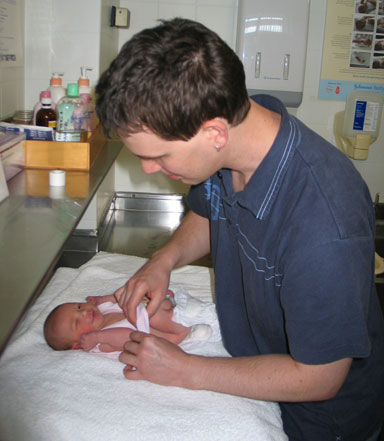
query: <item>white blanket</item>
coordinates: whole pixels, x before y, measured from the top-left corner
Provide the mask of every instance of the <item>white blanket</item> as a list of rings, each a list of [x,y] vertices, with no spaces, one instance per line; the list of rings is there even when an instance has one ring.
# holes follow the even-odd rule
[[[0,360],[0,441],[7,441],[162,441],[245,440],[260,441],[284,441],[288,439],[283,431],[278,404],[247,399],[206,391],[194,391],[156,385],[145,381],[127,381],[122,374],[123,364],[117,361],[91,355],[82,351],[54,351],[45,342],[42,331],[44,320],[53,307],[67,301],[81,301],[88,295],[100,295],[110,293],[123,284],[146,260],[136,257],[100,253],[79,269],[59,268],[42,294],[28,312],[12,338]],[[212,301],[210,272],[207,268],[188,266],[172,272],[171,288],[185,287],[192,295],[204,301]],[[193,349],[203,355],[228,355],[221,344],[216,342]]]

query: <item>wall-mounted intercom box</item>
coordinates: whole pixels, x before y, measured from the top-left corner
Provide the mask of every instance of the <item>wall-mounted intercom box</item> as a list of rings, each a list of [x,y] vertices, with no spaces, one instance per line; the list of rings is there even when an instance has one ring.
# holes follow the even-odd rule
[[[130,11],[126,8],[124,8],[112,6],[111,9],[111,15],[110,26],[115,27],[128,28],[130,23]]]

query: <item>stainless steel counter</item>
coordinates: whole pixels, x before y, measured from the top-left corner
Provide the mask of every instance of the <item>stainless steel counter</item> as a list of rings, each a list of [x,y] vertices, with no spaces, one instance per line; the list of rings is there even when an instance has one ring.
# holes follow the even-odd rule
[[[110,141],[102,150],[89,172],[66,172],[66,188],[49,188],[49,170],[24,170],[8,182],[10,196],[0,204],[0,351],[3,349],[11,333],[23,314],[38,296],[49,279],[66,242],[73,232],[104,178],[114,162],[123,145],[120,141]]]

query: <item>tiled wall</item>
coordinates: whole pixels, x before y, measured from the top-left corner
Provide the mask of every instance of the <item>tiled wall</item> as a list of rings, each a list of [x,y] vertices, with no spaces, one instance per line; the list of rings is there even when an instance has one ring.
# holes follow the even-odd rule
[[[158,18],[169,18],[177,16],[198,20],[214,30],[233,48],[235,47],[235,37],[237,0],[120,0],[121,7],[127,7],[131,12],[131,27],[127,30],[120,30],[120,46],[134,33],[144,28],[155,25]],[[317,99],[320,76],[322,50],[327,0],[311,0],[306,67],[303,102],[298,109],[290,109],[295,114],[315,131],[331,142],[335,142],[333,132],[333,121],[335,113],[344,109],[344,102],[330,101],[322,101]],[[128,190],[168,192],[179,191],[186,191],[187,187],[171,182],[164,177],[159,175],[146,176],[140,170],[138,161],[130,155],[126,150],[120,154],[116,170],[116,189],[120,191]],[[379,138],[371,147],[368,160],[364,161],[353,161],[368,184],[373,198],[377,192],[381,192],[381,200],[384,200],[384,123]]]
[[[91,87],[94,87],[101,72],[105,70],[113,58],[117,55],[119,30],[110,26],[110,11],[112,5],[119,6],[119,0],[25,0],[25,95],[24,104],[26,109],[32,109],[39,97],[40,91],[45,90],[49,85],[49,80],[53,72],[64,72],[63,84],[65,88],[69,82],[77,82],[80,75],[80,66],[93,67],[92,71],[88,73]],[[114,190],[114,175],[113,170],[99,190],[77,228],[84,229],[93,229],[97,228],[105,203]]]
[[[40,92],[48,87],[52,72],[64,72],[63,83],[64,87],[70,82],[76,82],[80,74],[80,66],[90,66],[94,70],[88,74],[93,86],[101,73],[106,68],[117,53],[119,30],[109,26],[110,9],[112,5],[118,6],[120,0],[16,0],[20,7],[20,18],[25,36],[20,36],[24,41],[24,66],[17,68],[0,68],[0,117],[3,118],[13,114],[16,109],[32,109],[39,97]]]
[[[18,67],[0,67],[0,118],[6,118],[14,114],[15,110],[20,110],[24,108],[24,66]],[[22,34],[24,30],[24,0],[18,0],[17,18]],[[21,40],[23,40],[25,35],[20,35]]]
[[[5,116],[22,107],[32,108],[38,97],[39,92],[48,86],[50,76],[53,71],[65,71],[64,83],[76,81],[79,75],[80,66],[90,66],[95,69],[90,75],[92,85],[94,85],[100,73],[106,68],[116,52],[117,38],[119,47],[137,31],[156,24],[158,18],[170,18],[176,16],[182,16],[200,21],[217,32],[231,47],[235,48],[235,40],[237,0],[120,0],[120,7],[127,7],[131,12],[131,27],[127,30],[108,27],[110,5],[119,6],[119,0],[18,0],[25,3],[25,81],[23,84],[24,68],[0,69],[0,115]],[[344,103],[335,101],[321,101],[317,99],[320,71],[326,8],[326,0],[311,0],[307,55],[303,103],[299,108],[292,111],[315,131],[333,143],[333,121],[335,113],[344,109]],[[155,191],[160,192],[187,191],[185,186],[171,182],[163,176],[147,176],[142,173],[139,164],[124,150],[119,157],[116,169],[116,190]],[[379,139],[371,146],[368,161],[353,161],[370,187],[372,197],[379,191],[384,196],[384,127],[382,127]],[[25,83],[25,97],[23,101]]]
[[[145,28],[154,26],[158,24],[158,19],[169,19],[178,16],[198,21],[209,27],[219,34],[231,47],[234,47],[235,39],[235,29],[237,13],[237,0],[151,0],[120,0],[120,6],[128,8],[131,13],[131,24],[129,29],[125,30],[121,29],[119,38],[120,46],[135,33]]]
[[[304,98],[302,103],[297,112],[297,116],[305,123],[315,131],[332,143],[336,143],[333,133],[334,114],[345,109],[345,102],[317,100],[317,96],[320,78],[322,49],[326,14],[326,0],[311,0],[307,55],[304,91]],[[381,201],[384,201],[384,124],[382,120],[382,126],[380,134],[376,142],[371,145],[368,159],[363,161],[353,160],[354,164],[364,178],[368,185],[373,199],[378,191],[381,195]]]
[[[110,6],[118,4],[117,0],[25,0],[25,30],[26,34],[25,43],[25,74],[26,78],[25,97],[25,104],[26,108],[32,108],[39,97],[40,91],[48,87],[52,72],[64,72],[63,86],[70,82],[77,82],[80,75],[80,67],[85,66],[94,68],[88,75],[92,86],[94,86],[101,72],[110,62],[117,52],[118,40],[118,29],[109,27]]]

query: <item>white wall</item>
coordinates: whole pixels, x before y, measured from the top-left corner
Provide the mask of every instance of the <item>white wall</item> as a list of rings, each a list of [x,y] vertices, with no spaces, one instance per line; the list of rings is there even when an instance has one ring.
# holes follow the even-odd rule
[[[158,18],[170,18],[176,16],[180,16],[200,21],[218,33],[231,47],[235,49],[235,37],[237,0],[120,0],[120,6],[128,8],[131,12],[131,25],[129,29],[119,31],[119,47],[135,33],[144,28],[154,26]],[[321,66],[321,60],[327,2],[323,0],[311,0],[306,67],[303,101],[299,109],[289,109],[315,131],[332,143],[335,142],[333,132],[333,119],[336,112],[344,109],[344,102],[317,100]],[[186,192],[188,187],[178,183],[171,182],[161,175],[146,176],[140,169],[138,161],[127,151],[123,151],[119,156],[116,169],[116,190],[121,191]],[[371,146],[368,161],[353,161],[369,186],[373,199],[376,192],[381,192],[384,199],[384,123],[380,135],[376,142]]]
[[[25,89],[24,108],[32,110],[39,97],[40,92],[49,86],[49,80],[53,72],[64,72],[63,86],[78,80],[81,66],[92,67],[92,71],[88,73],[91,87],[94,87],[100,75],[109,65],[118,52],[119,29],[110,27],[110,16],[111,6],[119,6],[119,0],[25,0]],[[106,205],[110,203],[114,190],[114,170],[112,169],[95,196],[78,226],[79,229],[97,229]]]
[[[24,66],[18,67],[0,67],[0,118],[3,119],[7,118],[13,115],[16,110],[24,110]],[[17,7],[18,5],[18,17],[20,28],[22,34],[20,37],[22,42],[24,39],[24,0],[18,0]]]
[[[93,67],[93,71],[88,73],[90,80],[91,88],[95,85],[102,71],[106,68],[117,53],[118,45],[118,29],[109,27],[110,6],[119,4],[119,0],[25,0],[25,107],[31,109],[38,100],[40,92],[49,86],[49,80],[53,72],[64,72],[63,86],[78,80],[81,66]]]
[[[297,112],[297,116],[305,123],[315,131],[335,145],[335,139],[333,133],[333,122],[335,113],[344,110],[345,102],[318,100],[317,97],[320,78],[322,49],[324,33],[326,12],[326,1],[322,0],[311,0],[311,4],[309,28],[307,57],[304,90],[304,98],[302,103]],[[380,135],[374,144],[370,147],[368,160],[360,161],[352,160],[354,164],[368,184],[373,200],[377,192],[381,192],[381,201],[384,201],[384,125],[382,121],[382,127]]]
[[[47,87],[51,73],[55,71],[65,71],[64,84],[78,79],[80,65],[89,65],[96,69],[90,74],[92,86],[96,82],[99,75],[107,66],[116,53],[115,46],[121,47],[123,43],[135,33],[143,28],[155,25],[158,18],[168,18],[179,16],[199,20],[217,32],[231,47],[235,48],[235,37],[237,0],[120,0],[120,6],[128,8],[131,12],[131,26],[127,31],[108,27],[109,10],[111,5],[119,6],[119,0],[21,0],[21,5],[25,1],[25,101],[24,99],[24,68],[10,68],[0,69],[0,115],[4,117],[21,108],[32,108],[38,97],[40,91]],[[334,144],[333,119],[336,112],[344,109],[344,102],[332,101],[322,101],[317,99],[321,65],[321,59],[327,2],[323,0],[311,0],[307,55],[303,102],[299,108],[292,111],[315,131]],[[170,182],[166,177],[156,175],[149,177],[143,174],[137,161],[126,150],[119,155],[116,170],[115,186],[118,191],[128,190],[162,192],[186,192],[187,187],[179,183]],[[371,146],[368,161],[353,161],[369,185],[372,197],[379,191],[384,199],[384,124],[379,139]]]

